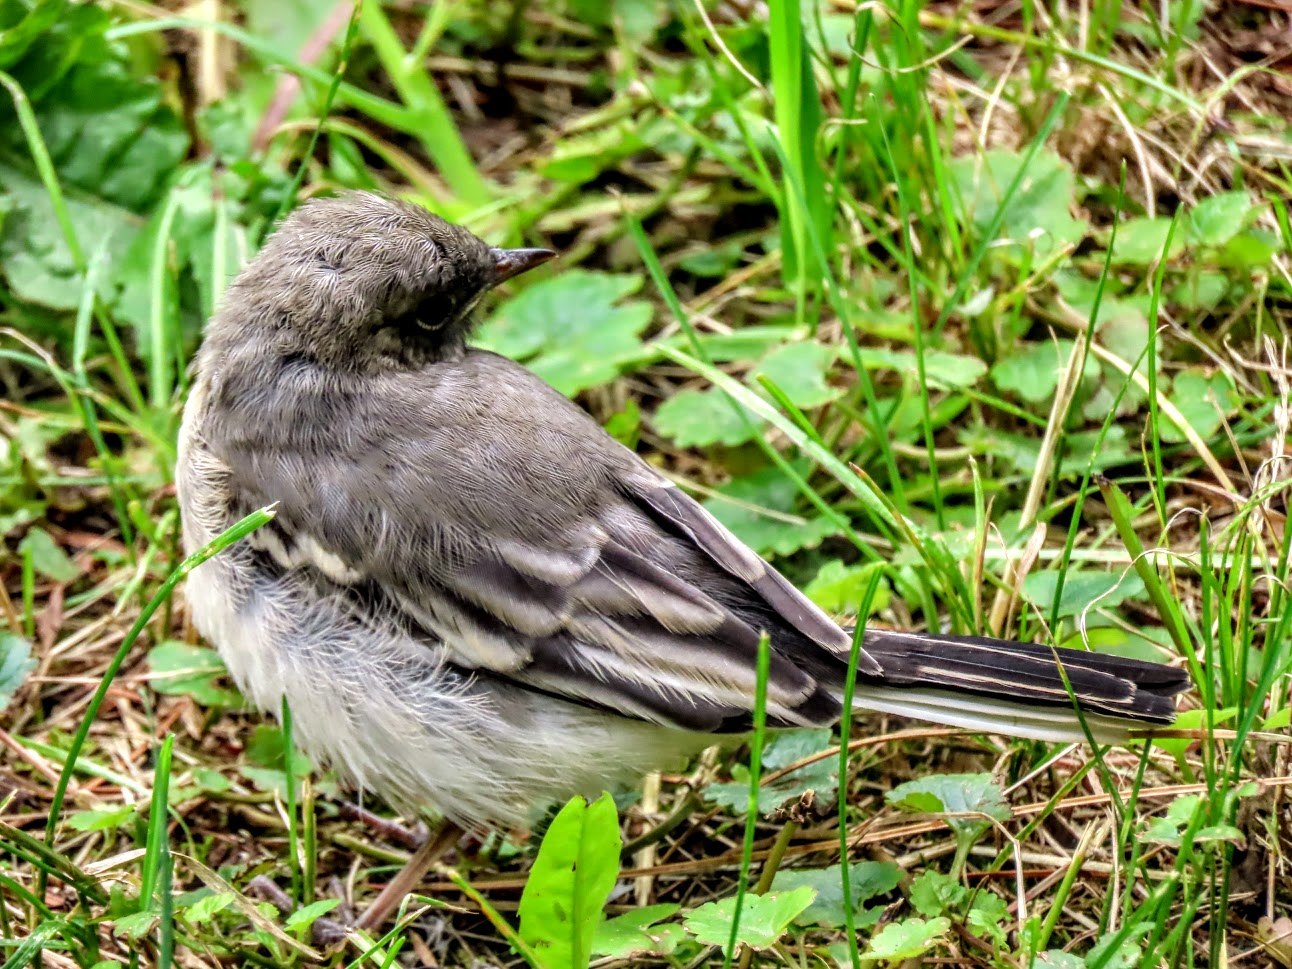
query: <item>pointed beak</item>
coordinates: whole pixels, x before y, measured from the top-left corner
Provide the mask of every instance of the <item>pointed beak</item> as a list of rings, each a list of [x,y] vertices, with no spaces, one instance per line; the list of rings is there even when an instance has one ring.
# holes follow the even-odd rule
[[[557,253],[551,250],[539,248],[502,249],[496,248],[492,250],[495,261],[495,273],[493,284],[497,285],[547,262],[556,257]]]

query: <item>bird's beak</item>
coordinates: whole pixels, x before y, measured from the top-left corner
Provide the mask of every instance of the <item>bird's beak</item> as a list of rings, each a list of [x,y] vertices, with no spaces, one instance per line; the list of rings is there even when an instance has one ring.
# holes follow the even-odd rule
[[[492,284],[497,285],[547,262],[556,257],[557,253],[551,250],[539,248],[529,248],[507,249],[493,248],[492,253],[495,260],[495,275]]]

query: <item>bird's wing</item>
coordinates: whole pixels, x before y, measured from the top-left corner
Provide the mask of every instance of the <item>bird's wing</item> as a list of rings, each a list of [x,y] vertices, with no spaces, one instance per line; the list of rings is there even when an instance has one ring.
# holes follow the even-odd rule
[[[588,416],[524,369],[491,354],[470,352],[459,364],[320,392],[278,392],[241,419],[225,414],[211,439],[232,470],[231,483],[247,505],[278,501],[277,521],[255,541],[283,567],[308,569],[332,584],[362,586],[365,598],[377,594],[395,607],[414,635],[443,643],[453,664],[501,676],[570,700],[661,723],[702,730],[746,729],[753,703],[760,632],[768,633],[772,651],[767,706],[771,723],[823,723],[837,716],[838,702],[827,684],[840,682],[852,638],[698,504],[609,437]],[[867,656],[862,670],[879,672]]]

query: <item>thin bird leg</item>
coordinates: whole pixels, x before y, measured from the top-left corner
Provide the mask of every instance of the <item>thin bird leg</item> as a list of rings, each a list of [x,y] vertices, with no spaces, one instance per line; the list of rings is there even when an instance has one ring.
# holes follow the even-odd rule
[[[412,856],[406,864],[382,890],[355,923],[356,928],[375,934],[384,925],[406,896],[417,887],[429,869],[438,861],[440,857],[454,846],[463,833],[461,828],[446,820],[441,826]]]
[[[342,800],[337,803],[340,816],[348,820],[357,820],[380,836],[413,852],[425,842],[426,838],[422,833],[391,820],[382,817],[351,801]]]

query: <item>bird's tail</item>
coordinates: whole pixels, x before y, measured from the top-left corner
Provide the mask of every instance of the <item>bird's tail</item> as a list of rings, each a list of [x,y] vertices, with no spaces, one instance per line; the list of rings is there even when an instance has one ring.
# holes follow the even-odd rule
[[[867,629],[863,647],[883,667],[883,677],[858,677],[854,706],[982,731],[1052,741],[1079,741],[1087,739],[1073,701],[1094,738],[1103,742],[1124,739],[1137,726],[1171,724],[1175,715],[1174,696],[1189,686],[1188,672],[1169,666],[1084,651],[982,638]]]

